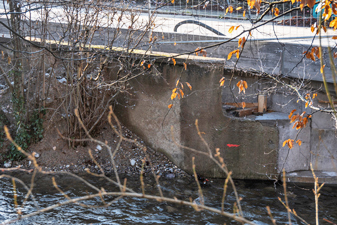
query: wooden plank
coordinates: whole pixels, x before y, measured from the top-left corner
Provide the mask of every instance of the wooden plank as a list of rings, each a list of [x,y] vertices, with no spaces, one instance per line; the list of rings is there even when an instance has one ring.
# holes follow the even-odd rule
[[[265,95],[258,95],[258,111],[259,113],[263,113],[267,111],[267,96]]]
[[[224,105],[229,105],[234,106],[238,108],[242,108],[242,102],[238,103],[230,103],[226,102],[228,103],[224,103]],[[246,104],[246,108],[248,108],[257,107],[258,105],[258,103],[244,103]]]
[[[234,111],[234,115],[238,117],[242,117],[253,114],[254,113],[258,112],[258,107],[251,107],[253,108],[248,108],[237,110]]]

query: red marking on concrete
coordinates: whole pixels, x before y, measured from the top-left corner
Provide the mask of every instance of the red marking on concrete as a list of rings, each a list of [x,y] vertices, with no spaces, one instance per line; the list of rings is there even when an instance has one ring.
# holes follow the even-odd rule
[[[241,145],[231,144],[227,144],[228,147],[239,147]]]

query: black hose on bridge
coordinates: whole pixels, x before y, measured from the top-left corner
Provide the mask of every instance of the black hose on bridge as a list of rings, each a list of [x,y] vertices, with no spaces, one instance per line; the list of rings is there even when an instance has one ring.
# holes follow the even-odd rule
[[[195,24],[207,29],[212,32],[216,34],[222,36],[226,36],[217,30],[201,22],[194,20],[185,20],[180,22],[174,27],[174,32],[177,32],[178,27],[179,27],[184,24]]]

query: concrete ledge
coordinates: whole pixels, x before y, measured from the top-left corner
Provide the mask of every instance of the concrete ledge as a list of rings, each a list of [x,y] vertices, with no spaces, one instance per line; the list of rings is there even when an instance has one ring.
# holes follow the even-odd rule
[[[291,172],[286,174],[286,180],[287,182],[302,183],[314,183],[314,179],[313,176],[312,171],[294,171],[296,172]],[[337,172],[319,171],[314,171],[315,174],[318,178],[318,182],[321,183],[332,184],[336,184],[337,182]]]

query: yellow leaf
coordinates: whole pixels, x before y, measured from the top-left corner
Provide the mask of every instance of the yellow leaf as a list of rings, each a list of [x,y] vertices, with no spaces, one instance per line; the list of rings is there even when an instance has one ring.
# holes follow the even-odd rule
[[[279,9],[277,8],[275,8],[274,13],[275,16],[278,16],[279,14]]]
[[[231,6],[229,6],[229,12],[232,13],[233,11],[233,7]]]
[[[173,104],[169,104],[168,107],[170,110],[172,108]]]
[[[246,11],[243,12],[243,17],[245,17]]]
[[[295,0],[291,0],[292,4],[296,3],[295,2]]]
[[[164,41],[165,38],[163,34],[162,38]]]
[[[171,3],[174,4],[175,0],[171,0]]]
[[[180,80],[179,78],[176,82],[176,87],[178,86]],[[175,89],[176,89],[176,88],[175,88]]]
[[[172,93],[175,93],[177,90],[177,88],[174,88],[172,91]]]
[[[317,93],[314,93],[312,97],[313,100],[316,96],[317,98]]]
[[[246,103],[244,102],[242,102],[242,108],[244,109],[246,107]]]
[[[146,61],[142,61],[140,65],[140,66],[144,66],[143,65],[145,62]]]
[[[232,56],[232,54],[235,52],[233,51],[229,53],[227,59],[228,60],[230,60]]]
[[[189,0],[185,1],[188,3],[189,3]]]
[[[237,7],[236,10],[238,10],[242,9],[242,7]]]
[[[226,10],[226,15],[228,13],[229,9],[228,7]]]
[[[220,86],[224,86],[225,80],[223,80],[220,82]]]
[[[174,46],[176,46],[176,42],[174,42]]]
[[[325,66],[326,65],[323,65],[320,70],[321,73],[323,74]]]
[[[287,144],[288,140],[286,140],[285,142],[284,140],[282,147],[283,147]]]
[[[190,90],[192,90],[192,86],[187,82],[185,82],[187,86],[188,86]]]
[[[236,54],[237,60],[239,58],[240,54],[239,50],[236,50]]]
[[[288,143],[287,143],[289,148],[292,149],[294,141],[295,140],[289,139],[288,138]]]
[[[309,102],[308,100],[305,104],[305,108],[307,108],[309,104]]]
[[[175,99],[177,97],[177,93],[172,93],[171,96],[171,100]]]
[[[255,0],[247,0],[248,6],[252,9],[255,4]]]
[[[234,26],[231,26],[229,30],[228,29],[229,34],[230,32],[231,34],[234,29]]]
[[[185,71],[186,69],[187,71],[187,64],[185,63],[183,63]]]
[[[173,57],[172,59],[174,66],[176,65],[176,61]]]

